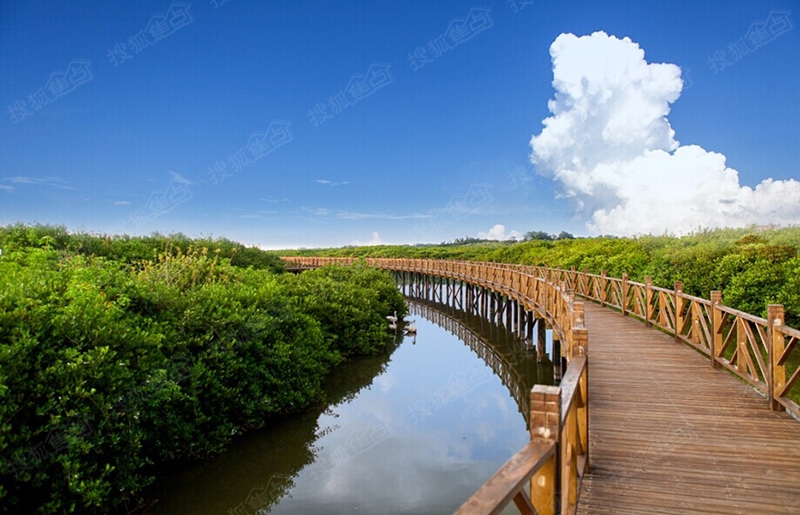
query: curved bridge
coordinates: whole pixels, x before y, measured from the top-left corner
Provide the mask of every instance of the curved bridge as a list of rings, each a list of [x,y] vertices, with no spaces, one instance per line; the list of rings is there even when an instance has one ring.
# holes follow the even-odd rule
[[[767,320],[724,306],[719,291],[708,300],[683,294],[680,282],[671,290],[608,275],[516,265],[432,260],[285,258],[296,269],[361,262],[398,273],[417,289],[442,280],[451,286],[448,294],[489,316],[509,316],[520,335],[531,334],[531,318],[552,328],[568,367],[559,387],[535,386],[531,392],[531,443],[516,454],[460,508],[459,513],[497,513],[512,499],[522,513],[624,512],[631,513],[800,513],[800,425],[786,413],[800,417],[800,331],[783,325],[783,306],[770,306]],[[575,294],[597,302],[586,304],[575,300]],[[592,365],[591,388],[588,381],[588,360]],[[470,285],[456,295],[457,285]],[[530,497],[523,489],[530,480]],[[591,327],[591,348],[586,326]],[[588,417],[590,392],[593,406]]]

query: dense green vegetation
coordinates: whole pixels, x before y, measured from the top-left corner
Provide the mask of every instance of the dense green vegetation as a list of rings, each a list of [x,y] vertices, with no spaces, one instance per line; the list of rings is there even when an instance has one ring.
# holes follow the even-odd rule
[[[0,228],[0,498],[0,513],[103,512],[138,503],[142,488],[152,482],[157,465],[166,461],[203,458],[221,450],[237,434],[270,424],[275,417],[307,408],[320,395],[323,378],[348,356],[382,352],[388,342],[384,316],[392,311],[405,312],[403,300],[389,276],[367,267],[330,267],[297,275],[285,274],[278,256],[222,239],[192,240],[183,236],[105,237],[68,233],[64,228],[19,225]],[[761,230],[713,230],[686,237],[596,238],[533,238],[523,242],[476,242],[431,246],[382,246],[293,252],[308,255],[437,258],[513,262],[629,275],[638,282],[651,275],[655,284],[667,287],[681,279],[687,292],[707,298],[711,289],[721,289],[726,304],[763,316],[768,303],[784,303],[789,324],[800,328],[800,228]]]
[[[482,242],[465,245],[405,246],[381,246],[298,251],[293,254],[306,255],[433,258],[508,262],[586,270],[596,273],[606,270],[609,275],[618,277],[627,272],[632,280],[642,282],[649,275],[656,285],[671,288],[675,281],[683,281],[685,292],[709,299],[711,289],[722,290],[725,304],[758,315],[765,316],[767,303],[785,304],[787,312],[787,323],[800,328],[800,227],[779,229],[724,229],[707,231],[684,237],[650,236],[635,238],[577,238],[559,237],[550,240],[542,238],[521,242]]]
[[[278,272],[283,270],[282,262],[273,254],[222,238],[191,239],[181,234],[174,234],[167,236],[158,234],[142,237],[133,237],[125,235],[100,236],[84,233],[69,234],[65,227],[17,224],[10,226],[0,227],[0,249],[41,248],[49,248],[75,254],[91,255],[129,264],[156,258],[160,253],[178,251],[185,253],[191,249],[206,248],[212,255],[230,260],[232,266],[245,268],[266,269]]]
[[[192,241],[182,237],[106,238],[69,234],[61,228],[13,226],[0,229],[0,509],[4,513],[101,513],[137,503],[141,489],[152,481],[156,465],[169,460],[203,458],[221,450],[236,434],[270,424],[273,417],[307,408],[320,395],[323,377],[347,356],[380,352],[390,341],[383,316],[393,311],[406,312],[402,298],[389,275],[366,267],[332,267],[296,275],[278,273],[281,265],[274,256],[224,240]]]

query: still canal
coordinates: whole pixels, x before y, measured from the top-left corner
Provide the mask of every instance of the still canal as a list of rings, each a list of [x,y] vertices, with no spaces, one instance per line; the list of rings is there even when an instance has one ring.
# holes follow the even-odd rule
[[[380,356],[356,359],[337,368],[326,381],[324,401],[305,413],[274,421],[274,425],[238,440],[217,459],[168,472],[151,494],[159,500],[149,511],[156,514],[214,514],[403,513],[427,514],[451,513],[530,439],[527,432],[528,393],[534,384],[553,384],[553,365],[549,358],[538,364],[535,351],[526,350],[523,341],[502,326],[443,305],[408,299],[411,314],[406,318],[416,320],[417,336],[398,335],[390,349]]]

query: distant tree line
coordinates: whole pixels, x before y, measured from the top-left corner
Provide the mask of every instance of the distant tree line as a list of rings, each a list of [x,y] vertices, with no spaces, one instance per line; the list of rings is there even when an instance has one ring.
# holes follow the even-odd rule
[[[684,237],[662,236],[644,236],[636,238],[621,238],[610,236],[587,238],[570,238],[568,233],[552,236],[542,231],[530,231],[522,242],[474,241],[428,246],[379,246],[350,249],[328,249],[303,252],[309,255],[428,258],[504,262],[576,269],[599,273],[603,270],[616,278],[627,272],[632,280],[642,282],[649,275],[656,286],[672,288],[675,281],[682,281],[686,293],[709,299],[711,290],[721,290],[725,304],[756,315],[765,316],[767,303],[783,304],[786,308],[788,324],[800,329],[800,227],[779,228],[746,227],[748,228],[705,230]]]
[[[576,239],[573,235],[566,231],[562,231],[557,235],[549,234],[543,231],[530,231],[525,233],[523,237],[523,241],[532,241],[537,240],[546,241],[563,240],[567,240]]]
[[[547,233],[543,231],[528,231],[523,236],[522,241],[532,241],[536,240],[547,241],[574,239],[575,237],[568,232],[562,231],[556,235]],[[489,239],[467,236],[440,243],[439,246],[455,246],[468,245],[487,242],[498,241]],[[517,241],[517,237],[511,237],[504,241],[512,243]],[[415,245],[425,247],[434,246],[436,245]],[[346,248],[355,248],[353,245]]]

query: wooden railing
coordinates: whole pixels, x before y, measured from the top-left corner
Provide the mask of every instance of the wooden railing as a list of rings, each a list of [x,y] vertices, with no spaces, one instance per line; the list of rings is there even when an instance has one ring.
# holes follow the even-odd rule
[[[721,291],[712,291],[709,300],[684,293],[682,282],[676,282],[673,289],[654,286],[650,278],[646,278],[644,283],[630,281],[626,273],[622,278],[608,277],[605,273],[593,274],[578,271],[519,265],[501,265],[514,270],[524,270],[532,276],[560,283],[580,296],[619,310],[626,316],[632,316],[660,329],[708,356],[712,367],[723,367],[744,380],[767,397],[772,409],[782,408],[800,419],[800,405],[796,402],[800,397],[800,352],[797,348],[799,331],[784,325],[784,310],[782,305],[769,305],[767,319],[724,306]]]
[[[565,284],[535,275],[529,271],[496,264],[461,261],[394,259],[375,258],[364,260],[368,265],[397,272],[407,272],[438,276],[464,282],[504,294],[541,318],[545,318],[562,345],[562,352],[568,361],[567,371],[558,387],[538,385],[531,390],[530,430],[531,442],[516,454],[459,509],[458,513],[498,513],[512,500],[522,514],[534,514],[575,513],[581,480],[588,467],[588,333],[585,327],[583,306]],[[314,268],[331,264],[349,265],[361,261],[349,258],[288,257],[283,259],[294,269]]]
[[[588,363],[586,355],[572,359],[566,375],[562,379],[560,387],[537,385],[531,391],[531,419],[530,428],[531,442],[511,458],[458,509],[457,515],[500,513],[512,499],[520,512],[527,515],[538,514],[554,514],[560,506],[560,513],[574,513],[576,509],[581,478],[588,467]],[[530,483],[530,492],[526,492],[525,487]]]

